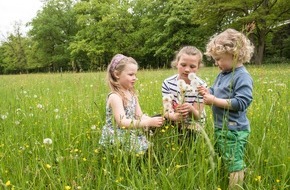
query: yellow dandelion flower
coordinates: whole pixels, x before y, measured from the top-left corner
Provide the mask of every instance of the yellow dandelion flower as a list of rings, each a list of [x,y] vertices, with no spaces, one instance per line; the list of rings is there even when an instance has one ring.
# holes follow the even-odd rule
[[[85,158],[83,158],[83,161],[87,161],[87,159]]]
[[[162,129],[161,132],[164,133],[165,133],[165,129]]]
[[[71,188],[71,187],[67,185],[67,187],[66,185],[64,189],[66,190],[70,190]]]
[[[218,190],[222,190],[219,186],[217,189]]]
[[[44,165],[46,166],[46,168],[50,169],[51,167],[52,166],[48,164]]]
[[[176,150],[173,146],[172,149],[174,152]]]
[[[78,149],[74,149],[74,152],[78,152],[79,150]]]
[[[96,149],[93,151],[97,154],[100,152],[98,151],[100,150]]]
[[[175,168],[178,169],[182,167],[181,165],[176,165]]]
[[[275,182],[280,183],[280,180],[278,179],[275,180],[277,181]]]
[[[5,184],[5,186],[10,186],[11,184],[10,180],[8,180]]]
[[[261,176],[257,176],[255,179],[255,181],[259,182],[260,180],[261,182]]]
[[[169,127],[170,126],[165,126],[165,129],[168,129]]]

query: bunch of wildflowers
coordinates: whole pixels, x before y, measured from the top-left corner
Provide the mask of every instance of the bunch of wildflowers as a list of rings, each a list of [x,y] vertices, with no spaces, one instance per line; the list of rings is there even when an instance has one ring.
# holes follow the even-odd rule
[[[203,85],[203,81],[202,81],[197,77],[195,73],[190,73],[188,76],[189,80],[191,81],[190,84],[186,84],[186,82],[182,79],[178,80],[177,85],[179,89],[180,94],[179,92],[177,99],[177,104],[183,104],[185,99],[185,94],[188,93],[194,93],[197,91],[197,87],[201,85]],[[163,97],[163,103],[164,113],[170,113],[174,112],[175,105],[174,107],[173,104],[173,99],[175,97],[171,94],[169,94]]]

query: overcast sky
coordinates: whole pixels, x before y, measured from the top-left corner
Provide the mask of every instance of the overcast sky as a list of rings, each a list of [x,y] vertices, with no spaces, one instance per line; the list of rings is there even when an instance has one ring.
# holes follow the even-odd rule
[[[25,27],[26,23],[31,21],[36,15],[38,10],[40,10],[42,6],[41,0],[0,0],[0,38],[7,37],[7,33],[12,33],[13,31],[13,27],[16,23],[14,22],[21,23],[21,31],[25,33],[29,29]]]

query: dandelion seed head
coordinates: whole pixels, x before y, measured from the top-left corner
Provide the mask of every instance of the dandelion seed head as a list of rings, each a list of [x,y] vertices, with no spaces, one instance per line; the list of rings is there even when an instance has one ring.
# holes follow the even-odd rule
[[[191,73],[188,75],[188,79],[192,81],[193,80],[195,80],[196,76],[196,74],[195,73]]]
[[[43,105],[41,104],[37,104],[37,108],[42,109],[43,107]]]
[[[46,144],[50,145],[51,143],[52,145],[52,139],[48,138],[44,138],[46,139],[43,139],[43,143]]]

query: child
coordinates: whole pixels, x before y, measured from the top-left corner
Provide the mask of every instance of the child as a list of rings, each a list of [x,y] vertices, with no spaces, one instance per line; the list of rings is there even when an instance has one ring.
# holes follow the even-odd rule
[[[149,143],[142,131],[147,127],[158,127],[162,126],[164,119],[161,117],[149,117],[143,114],[140,107],[134,88],[134,85],[137,79],[136,74],[137,74],[138,64],[133,58],[125,56],[121,54],[117,54],[112,59],[107,69],[107,78],[111,91],[107,96],[106,109],[106,123],[103,128],[101,137],[99,141],[101,145],[120,145],[127,150],[139,153],[144,152],[148,149]]]
[[[200,67],[202,62],[202,54],[200,50],[193,46],[185,46],[179,50],[171,64],[173,68],[177,68],[178,73],[164,80],[162,85],[162,89],[163,103],[165,107],[165,112],[164,117],[173,122],[184,128],[198,130],[203,123],[205,118],[204,112],[203,97],[198,95],[196,91],[196,84],[206,86],[205,82],[195,75]],[[170,101],[168,106],[166,104]]]
[[[207,45],[205,54],[212,57],[215,61],[215,65],[219,67],[221,71],[217,77],[212,87],[208,89],[202,87],[198,87],[199,93],[203,95],[205,105],[211,105],[213,114],[215,130],[216,146],[224,161],[230,174],[229,179],[229,189],[238,188],[234,185],[242,185],[244,177],[244,171],[245,165],[244,160],[245,148],[250,130],[250,125],[246,115],[247,109],[252,101],[252,94],[253,82],[251,76],[243,65],[245,63],[250,61],[254,48],[249,39],[243,34],[233,29],[228,29],[223,32],[213,37]]]

